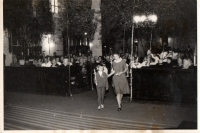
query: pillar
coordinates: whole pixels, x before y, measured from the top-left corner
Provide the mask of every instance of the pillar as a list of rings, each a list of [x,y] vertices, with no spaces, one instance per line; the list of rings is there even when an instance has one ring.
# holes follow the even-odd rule
[[[95,19],[93,20],[97,22],[97,27],[97,28],[94,35],[94,41],[93,39],[90,43],[92,44],[91,50],[92,52],[92,56],[102,56],[102,47],[101,32],[101,17],[100,8],[101,0],[92,0],[92,9],[96,10],[95,11],[94,16],[94,18],[99,18],[97,19],[99,20],[98,23]]]

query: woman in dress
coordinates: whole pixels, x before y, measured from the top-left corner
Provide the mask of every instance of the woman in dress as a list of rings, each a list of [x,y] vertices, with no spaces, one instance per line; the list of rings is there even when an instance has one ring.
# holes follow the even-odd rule
[[[121,103],[123,96],[123,94],[129,94],[130,92],[129,85],[126,77],[126,73],[128,69],[128,68],[125,62],[122,58],[120,58],[119,54],[114,54],[113,56],[114,60],[112,64],[112,70],[110,74],[108,76],[109,78],[112,74],[113,76],[113,84],[115,89],[116,97],[118,105],[118,111],[121,111],[122,103]]]

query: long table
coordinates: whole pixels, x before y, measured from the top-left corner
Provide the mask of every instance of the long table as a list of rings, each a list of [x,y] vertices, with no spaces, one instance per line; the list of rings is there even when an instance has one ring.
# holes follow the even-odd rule
[[[60,68],[56,68],[36,67],[5,67],[4,70],[4,89],[7,90],[18,91],[27,92],[31,92],[45,94],[56,94],[65,96],[67,95],[71,95],[83,92],[84,91],[91,90],[91,88],[85,79],[83,78],[82,77],[80,69],[77,69],[77,67],[72,67]]]
[[[189,101],[196,102],[197,100],[197,68],[190,69],[184,70],[186,69],[169,68],[171,69],[155,68],[144,68],[142,69],[132,69],[133,73],[132,72],[133,80],[132,78],[133,86],[133,92],[132,90],[133,99],[138,99],[159,100],[164,100],[168,101],[177,102]]]
[[[89,84],[91,79],[90,74],[87,74],[87,80],[81,74],[81,69],[77,69],[76,67],[65,68],[53,68],[31,67],[4,67],[4,89],[6,90],[19,91],[23,91],[48,94],[57,94],[65,96],[67,95],[71,95],[84,92],[92,89],[91,84]],[[132,93],[133,99],[159,100],[173,101],[177,102],[188,101],[193,101],[193,102],[197,100],[197,68],[187,70],[179,69],[171,68],[173,69],[155,68],[143,68],[141,69],[132,69],[133,73],[132,74],[133,78],[132,79],[133,84],[132,87]]]

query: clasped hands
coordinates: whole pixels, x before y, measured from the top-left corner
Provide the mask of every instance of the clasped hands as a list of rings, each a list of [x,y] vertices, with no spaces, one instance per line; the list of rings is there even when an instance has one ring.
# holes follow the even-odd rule
[[[116,73],[112,73],[108,75],[108,79],[111,75],[115,74],[116,76],[120,76],[120,75],[124,73],[122,72],[117,72],[119,73],[114,74]]]
[[[119,72],[114,75],[119,76],[122,74],[123,74],[123,72]]]

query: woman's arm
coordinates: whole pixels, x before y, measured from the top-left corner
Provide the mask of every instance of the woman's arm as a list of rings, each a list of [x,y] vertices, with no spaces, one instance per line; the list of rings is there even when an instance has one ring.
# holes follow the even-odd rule
[[[128,69],[128,65],[125,64],[125,70],[121,72],[123,73],[126,73]]]
[[[108,78],[114,74],[115,72],[112,68],[110,75],[109,73]]]

